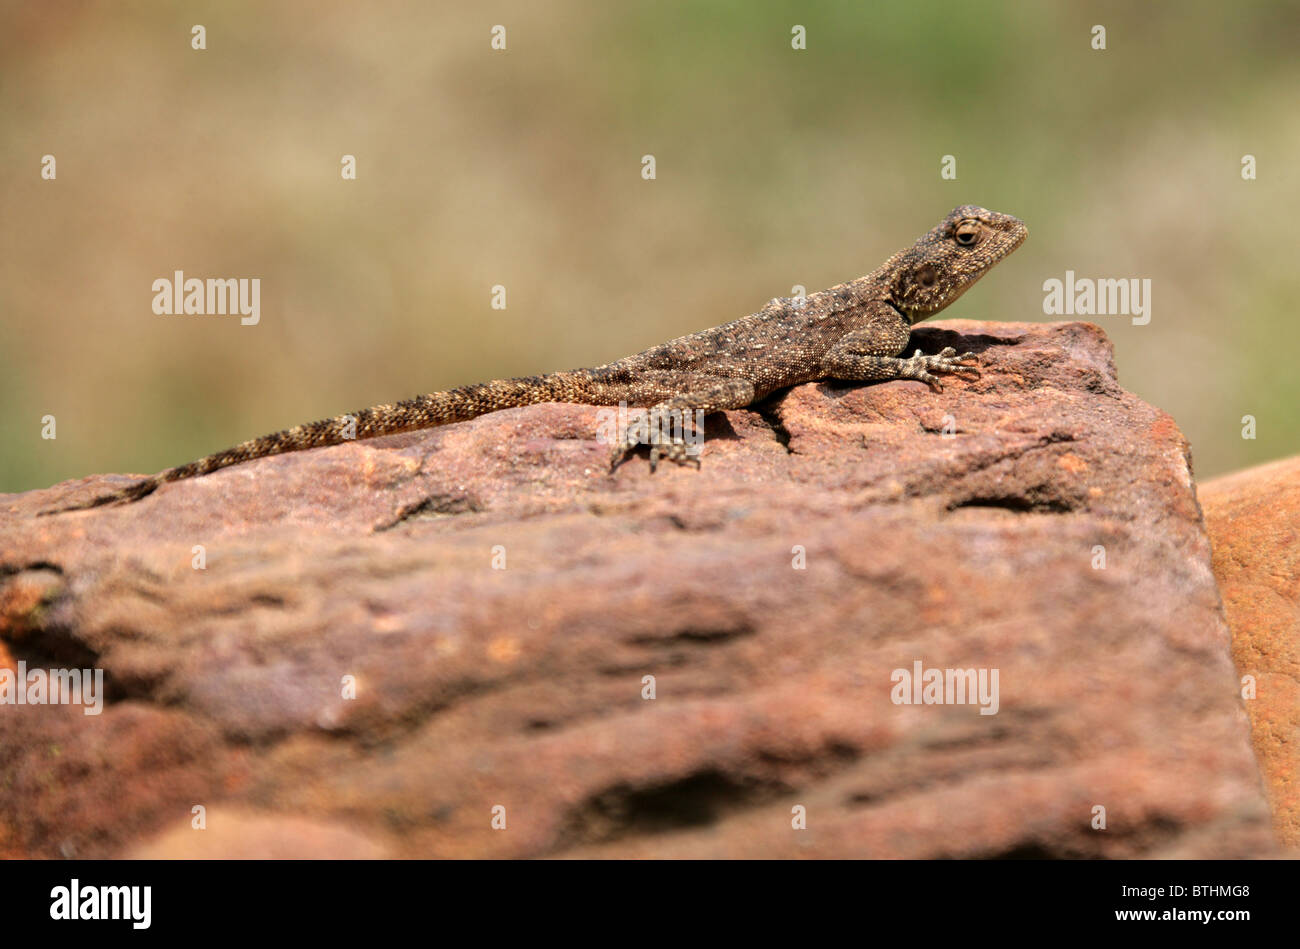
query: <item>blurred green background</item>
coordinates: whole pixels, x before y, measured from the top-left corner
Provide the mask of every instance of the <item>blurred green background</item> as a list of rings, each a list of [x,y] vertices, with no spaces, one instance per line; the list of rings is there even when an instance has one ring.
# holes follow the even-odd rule
[[[1198,478],[1296,452],[1300,441],[1296,237],[1300,7],[1292,3],[762,2],[221,2],[4,3],[0,24],[0,491],[20,491],[98,472],[151,472],[289,425],[473,381],[596,364],[750,312],[799,283],[812,291],[867,272],[963,202],[1014,213],[1030,224],[1030,241],[944,316],[1042,322],[1043,280],[1064,275],[1151,278],[1153,320],[1094,317],[1114,341],[1121,384],[1173,415],[1191,441]],[[180,268],[191,277],[260,277],[262,321],[153,315],[151,282]],[[342,155],[357,155],[359,180],[341,180]],[[506,25],[508,50],[489,49],[492,25]],[[1242,155],[1257,156],[1258,181],[1241,180]],[[40,179],[42,155],[57,157],[57,181]],[[207,50],[191,50],[191,25],[207,27]],[[943,155],[956,155],[958,180],[940,179]],[[657,180],[641,179],[641,155],[657,157]],[[508,309],[490,308],[492,285],[507,287]],[[1092,25],[1107,27],[1107,50],[1090,48]],[[1258,418],[1258,439],[1241,438],[1241,416]],[[42,416],[57,416],[57,440],[41,439]],[[791,50],[793,25],[807,27],[807,50]]]

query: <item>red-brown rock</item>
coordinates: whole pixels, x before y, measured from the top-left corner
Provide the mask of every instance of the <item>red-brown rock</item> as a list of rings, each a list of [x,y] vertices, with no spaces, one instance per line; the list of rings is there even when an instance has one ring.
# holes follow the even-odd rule
[[[989,857],[993,856],[1236,857],[1271,855],[1275,846],[1239,696],[1184,441],[1172,419],[1119,388],[1107,339],[1091,324],[1023,325],[953,321],[918,329],[915,341],[929,353],[947,345],[979,352],[983,376],[934,394],[918,383],[803,385],[761,407],[711,419],[701,471],[667,465],[652,477],[642,456],[609,477],[592,407],[549,405],[507,411],[451,427],[259,461],[163,488],[138,504],[39,518],[33,515],[127,482],[102,476],[0,499],[0,643],[27,665],[96,665],[106,670],[110,703],[99,717],[66,707],[0,707],[0,845],[35,856],[113,856],[167,849],[194,806],[302,822],[313,854],[341,828],[349,846],[397,856]],[[973,705],[894,705],[892,671],[924,667],[998,670],[999,712],[982,716]],[[796,807],[806,808],[807,830],[791,829]],[[191,567],[196,544],[206,549],[206,570]]]
[[[1211,480],[1198,490],[1213,548],[1213,568],[1221,591],[1232,638],[1232,654],[1238,675],[1256,694],[1245,706],[1250,717],[1253,743],[1267,785],[1278,837],[1290,847],[1300,847],[1300,458],[1292,458]]]

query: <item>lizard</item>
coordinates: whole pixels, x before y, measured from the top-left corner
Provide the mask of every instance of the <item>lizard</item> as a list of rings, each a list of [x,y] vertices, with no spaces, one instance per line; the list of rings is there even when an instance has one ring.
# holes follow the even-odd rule
[[[258,458],[454,423],[506,408],[549,402],[648,408],[646,417],[631,423],[612,447],[610,473],[644,440],[649,440],[651,472],[661,456],[676,464],[699,463],[699,453],[672,423],[682,418],[750,406],[775,391],[807,382],[830,379],[853,381],[918,380],[941,392],[937,373],[977,372],[973,355],[946,347],[939,354],[904,357],[912,325],[944,310],[1027,238],[1027,226],[1014,216],[966,205],[955,208],[927,233],[864,276],[800,298],[775,298],[752,314],[600,366],[469,385],[293,427],[163,471],[120,490],[50,514],[142,499],[163,485],[203,475]]]

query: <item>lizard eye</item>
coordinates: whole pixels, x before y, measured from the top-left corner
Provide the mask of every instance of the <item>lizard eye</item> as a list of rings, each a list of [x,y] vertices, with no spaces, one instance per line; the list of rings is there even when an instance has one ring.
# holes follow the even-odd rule
[[[971,220],[964,220],[958,224],[954,232],[954,238],[960,246],[969,247],[974,245],[979,240],[980,228],[978,222]]]

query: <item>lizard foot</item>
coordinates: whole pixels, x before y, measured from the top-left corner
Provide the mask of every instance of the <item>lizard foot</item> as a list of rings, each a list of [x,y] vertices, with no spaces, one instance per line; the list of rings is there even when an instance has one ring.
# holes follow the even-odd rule
[[[649,465],[652,473],[656,470],[661,457],[677,464],[694,464],[695,468],[700,469],[700,449],[697,441],[686,439],[681,426],[681,412],[677,413],[674,419],[668,411],[651,409],[645,418],[631,422],[621,442],[616,444],[611,454],[610,469],[611,474],[629,454],[642,444],[649,444]],[[676,428],[670,425],[676,421]]]
[[[923,355],[919,349],[910,358],[903,360],[900,374],[901,378],[915,379],[923,382],[938,391],[942,391],[943,387],[933,372],[944,372],[957,374],[972,373],[978,376],[978,368],[966,361],[975,359],[974,354],[969,352],[958,355],[953,347],[945,347],[938,355]]]
[[[694,450],[681,438],[675,436],[665,443],[659,442],[651,444],[649,457],[650,469],[652,473],[656,470],[660,456],[678,465],[687,464],[693,464],[698,471],[701,465],[698,446]]]

